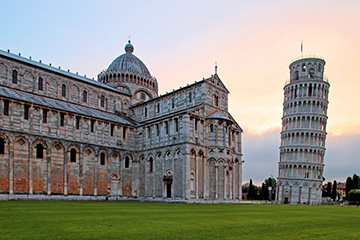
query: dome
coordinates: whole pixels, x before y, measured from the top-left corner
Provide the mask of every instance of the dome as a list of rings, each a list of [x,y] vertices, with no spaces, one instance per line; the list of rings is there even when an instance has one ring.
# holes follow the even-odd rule
[[[134,74],[138,76],[142,76],[148,78],[152,78],[150,72],[142,61],[134,55],[131,53],[135,50],[129,39],[129,43],[125,46],[125,53],[116,58],[109,66],[107,70],[109,72],[120,72],[124,73],[128,72]]]

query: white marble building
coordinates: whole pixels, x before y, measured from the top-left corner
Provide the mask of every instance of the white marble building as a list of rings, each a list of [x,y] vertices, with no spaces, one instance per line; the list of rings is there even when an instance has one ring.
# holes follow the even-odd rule
[[[228,91],[216,73],[207,78],[160,96],[158,94],[158,83],[142,61],[133,54],[134,48],[130,41],[125,47],[125,53],[114,60],[107,69],[100,73],[97,81],[55,67],[0,50],[0,198],[71,199],[102,199],[106,197],[113,199],[141,199],[150,201],[232,202],[241,200],[242,173],[241,128],[228,112]]]
[[[310,57],[312,58],[302,58],[291,63],[290,66],[290,79],[286,83],[284,90],[284,97],[281,138],[280,154],[280,158],[278,166],[277,190],[276,203],[302,204],[321,204],[321,199],[324,164],[327,116],[329,85],[328,80],[324,75],[324,69],[325,61],[320,58]]]

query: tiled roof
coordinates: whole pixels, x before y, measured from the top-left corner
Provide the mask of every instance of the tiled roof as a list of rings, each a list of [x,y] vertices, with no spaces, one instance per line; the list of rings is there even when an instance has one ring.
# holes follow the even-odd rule
[[[222,119],[227,121],[231,121],[231,122],[233,121],[219,112],[215,112],[213,113],[206,118],[209,119]]]
[[[103,83],[77,74],[60,69],[47,65],[42,63],[13,54],[9,52],[6,52],[2,50],[0,50],[0,56],[2,56],[33,66],[62,75],[66,77],[69,77],[73,79],[79,80],[83,82],[97,86],[111,91],[128,95],[130,95],[130,93],[119,90],[107,85]]]
[[[2,86],[0,86],[0,96],[12,99],[30,103],[59,110],[67,111],[72,113],[86,116],[100,119],[118,123],[126,125],[130,125],[134,126],[135,122],[128,118],[124,116],[119,116],[119,115],[106,112],[92,108],[80,105],[46,97],[37,95],[30,93]]]

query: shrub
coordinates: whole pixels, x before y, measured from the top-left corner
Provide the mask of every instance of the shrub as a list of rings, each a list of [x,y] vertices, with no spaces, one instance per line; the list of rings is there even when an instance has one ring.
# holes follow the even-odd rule
[[[349,193],[349,199],[352,204],[359,204],[360,202],[360,189],[352,189]]]

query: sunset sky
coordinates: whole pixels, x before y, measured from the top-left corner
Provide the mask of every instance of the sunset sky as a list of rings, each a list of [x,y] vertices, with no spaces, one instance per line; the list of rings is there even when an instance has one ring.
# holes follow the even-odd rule
[[[244,130],[243,139],[244,166],[243,171],[243,181],[247,182],[251,178],[258,184],[271,175],[277,178],[277,165],[279,158],[279,148],[284,84],[289,75],[289,65],[292,60],[301,56],[300,47],[302,40],[304,44],[304,55],[313,55],[320,56],[326,60],[325,75],[329,77],[330,85],[327,136],[324,177],[329,181],[345,181],[346,177],[360,172],[360,92],[360,76],[357,71],[360,67],[360,1],[356,0],[337,1],[333,0],[303,1],[274,0],[242,1],[236,0],[208,1],[170,1],[62,1],[2,1],[2,10],[0,16],[0,49],[7,50],[17,54],[57,66],[96,79],[99,72],[107,67],[118,56],[124,53],[124,47],[130,35],[135,49],[134,54],[142,60],[158,81],[160,95],[214,74],[215,61],[218,63],[218,74],[229,90],[229,111]]]

